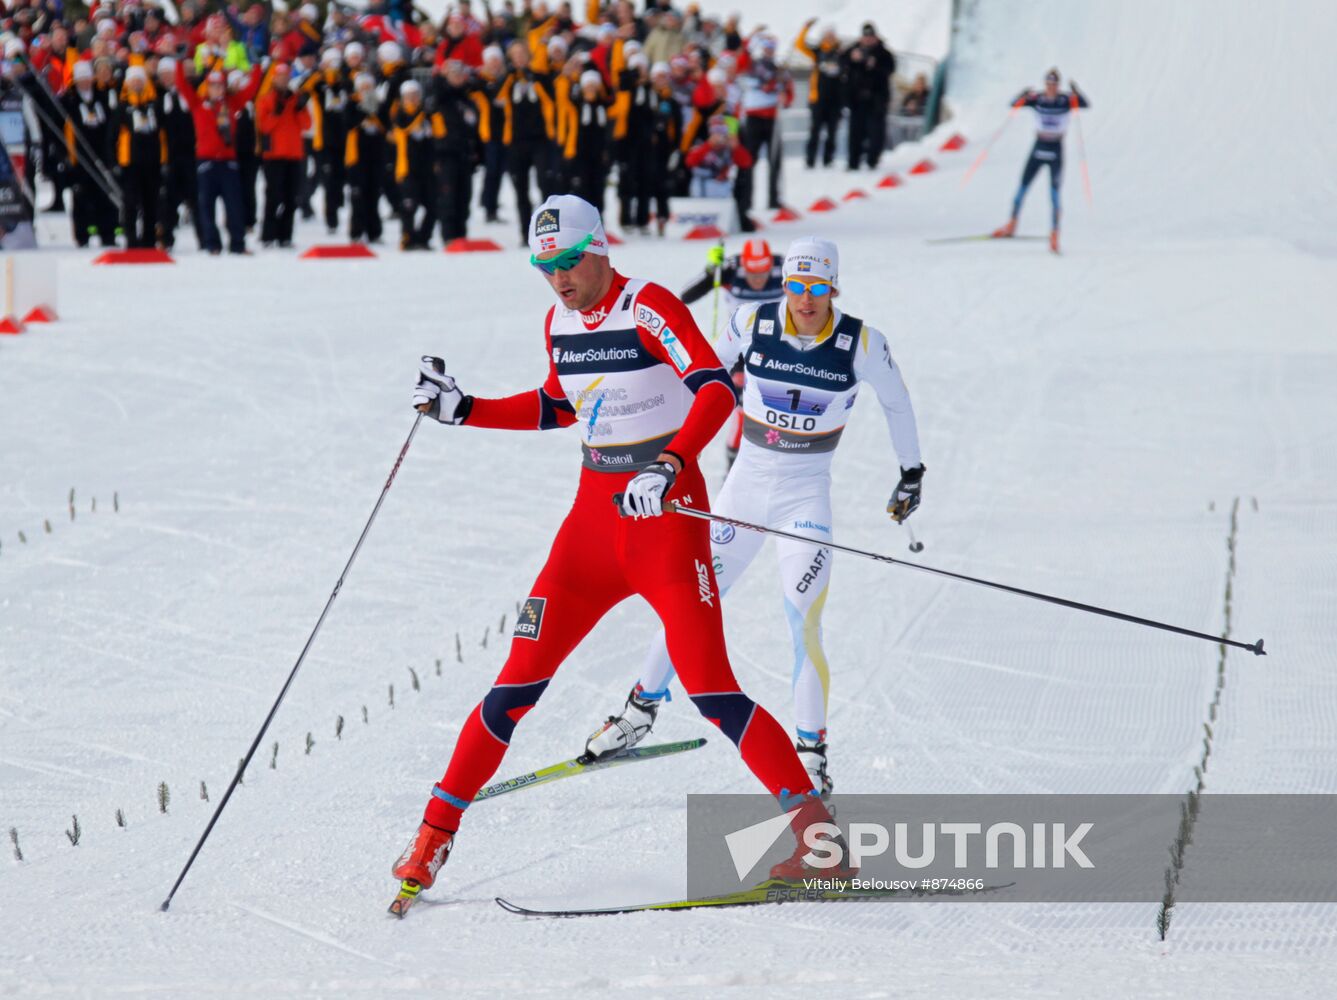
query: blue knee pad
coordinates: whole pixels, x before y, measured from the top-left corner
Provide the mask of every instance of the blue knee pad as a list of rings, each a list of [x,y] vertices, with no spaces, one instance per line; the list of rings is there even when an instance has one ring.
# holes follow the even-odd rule
[[[740,745],[756,709],[756,703],[742,692],[694,695],[690,698],[703,716],[717,726],[736,746]]]
[[[520,685],[494,686],[483,699],[480,708],[481,719],[491,734],[502,743],[508,745],[520,717],[535,705],[548,685],[550,680],[546,680]]]

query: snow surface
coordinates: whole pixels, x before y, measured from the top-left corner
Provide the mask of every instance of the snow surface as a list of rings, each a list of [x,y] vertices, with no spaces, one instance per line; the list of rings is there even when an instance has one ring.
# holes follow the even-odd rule
[[[0,344],[0,833],[17,827],[26,861],[0,860],[0,995],[349,996],[420,990],[453,995],[1093,997],[1330,996],[1337,906],[1180,905],[1167,942],[1156,939],[1154,905],[932,904],[657,914],[563,923],[514,918],[492,904],[498,894],[532,905],[637,901],[680,894],[685,793],[755,789],[731,748],[682,700],[663,711],[658,736],[712,736],[704,750],[503,798],[472,811],[440,884],[403,924],[385,916],[392,862],[412,832],[461,722],[501,665],[498,620],[525,596],[576,482],[578,448],[572,437],[422,427],[359,561],[257,758],[168,915],[157,909],[314,623],[413,419],[406,399],[420,353],[441,352],[469,391],[488,395],[533,385],[545,369],[538,322],[550,296],[499,226],[506,254],[383,256],[371,263],[305,262],[277,252],[215,261],[186,251],[172,268],[100,268],[60,251],[63,322]],[[924,507],[913,523],[926,562],[1212,631],[1222,628],[1230,504],[1240,497],[1235,637],[1268,639],[1269,658],[1230,654],[1207,791],[1337,792],[1337,693],[1330,665],[1337,591],[1337,433],[1332,119],[1313,112],[1330,81],[1318,40],[1333,37],[1333,9],[1319,4],[970,4],[953,81],[966,150],[934,156],[940,171],[769,235],[821,231],[842,245],[844,305],[886,332],[916,400],[928,469]],[[1189,786],[1216,677],[1216,647],[842,557],[828,605],[833,773],[842,792],[1181,792]],[[1063,258],[1032,243],[925,246],[924,238],[981,232],[1003,220],[1026,147],[1028,123],[1014,122],[967,188],[961,178],[1013,95],[1054,61],[1078,77],[1095,105],[1083,118],[1096,203],[1084,204],[1072,135]],[[583,643],[520,728],[503,775],[570,756],[634,680],[652,614],[629,601]],[[884,424],[863,400],[834,466],[840,540],[905,556],[905,535],[881,513],[894,478]],[[726,602],[732,652],[745,687],[788,720],[788,639],[768,551]],[[634,239],[616,252],[622,270],[680,285],[701,265],[702,246]],[[790,165],[787,188],[796,207],[872,179]],[[1042,232],[1048,205],[1034,191],[1021,228]],[[890,157],[902,173],[937,142]],[[77,849],[63,835],[73,813],[83,829]],[[706,462],[717,485],[724,461],[717,447]]]

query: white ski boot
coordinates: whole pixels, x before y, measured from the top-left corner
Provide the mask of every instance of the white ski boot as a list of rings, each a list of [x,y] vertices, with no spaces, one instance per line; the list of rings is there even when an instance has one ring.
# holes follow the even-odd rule
[[[659,706],[658,701],[641,697],[639,684],[629,694],[623,713],[619,716],[610,716],[605,724],[588,738],[582,760],[587,762],[607,759],[632,748],[643,740],[649,733],[656,719]]]
[[[814,740],[800,735],[795,747],[799,758],[810,778],[814,787],[820,794],[823,801],[828,800],[833,790],[833,782],[827,772],[827,745],[823,738],[824,732]]]

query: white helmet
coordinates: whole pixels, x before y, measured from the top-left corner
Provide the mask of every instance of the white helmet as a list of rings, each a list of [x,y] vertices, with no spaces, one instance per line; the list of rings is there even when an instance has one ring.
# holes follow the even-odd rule
[[[397,42],[388,40],[381,43],[377,49],[377,58],[382,64],[386,64],[401,61],[402,57],[402,50],[400,46]]]

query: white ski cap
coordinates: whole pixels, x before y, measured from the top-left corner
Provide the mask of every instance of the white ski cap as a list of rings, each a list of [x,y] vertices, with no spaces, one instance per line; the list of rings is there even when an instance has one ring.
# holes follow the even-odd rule
[[[788,249],[783,266],[783,278],[787,279],[794,276],[818,278],[830,281],[832,285],[838,287],[839,256],[838,247],[831,241],[815,237],[802,237],[792,242]]]
[[[528,232],[528,244],[533,255],[571,248],[588,236],[593,237],[586,252],[607,256],[609,251],[605,232],[599,211],[590,203],[575,195],[552,195],[537,208],[531,219]]]
[[[74,80],[79,82],[88,81],[93,79],[93,71],[91,63],[85,60],[80,60],[73,65],[72,76]]]

